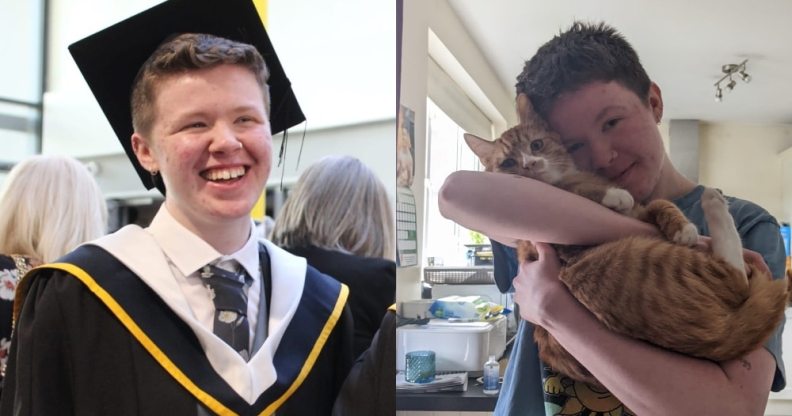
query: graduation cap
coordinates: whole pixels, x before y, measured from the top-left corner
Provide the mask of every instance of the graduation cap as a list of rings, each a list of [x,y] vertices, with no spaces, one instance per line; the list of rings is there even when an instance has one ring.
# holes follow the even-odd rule
[[[92,35],[69,46],[69,50],[129,158],[146,188],[150,189],[155,186],[164,194],[164,186],[161,181],[154,181],[149,172],[140,165],[131,145],[133,131],[130,100],[133,84],[140,68],[162,42],[182,33],[203,33],[253,45],[262,56],[269,70],[270,122],[273,135],[305,121],[304,116],[258,14],[251,0],[169,0]]]

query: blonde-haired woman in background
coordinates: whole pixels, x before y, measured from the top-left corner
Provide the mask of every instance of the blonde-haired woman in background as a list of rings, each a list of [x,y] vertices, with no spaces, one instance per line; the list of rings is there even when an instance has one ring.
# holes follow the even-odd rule
[[[13,300],[17,282],[28,270],[40,264],[52,262],[84,242],[98,238],[106,233],[107,213],[105,201],[95,180],[82,163],[70,157],[37,155],[24,160],[14,166],[5,180],[0,197],[0,370],[0,377],[4,376],[11,336]]]
[[[352,156],[328,156],[309,166],[299,179],[276,218],[271,238],[274,243],[299,256],[305,257],[310,265],[349,286],[350,292],[349,302],[354,320],[355,344],[354,352],[356,356],[368,348],[388,308],[395,300],[395,278],[393,216],[385,187],[370,168]]]

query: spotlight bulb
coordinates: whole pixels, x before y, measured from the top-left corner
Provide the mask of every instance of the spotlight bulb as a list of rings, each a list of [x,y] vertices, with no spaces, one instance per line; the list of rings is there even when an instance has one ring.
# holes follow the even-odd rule
[[[719,88],[717,88],[715,96],[715,101],[717,102],[721,102],[722,100],[722,90]]]
[[[730,79],[730,80],[726,86],[727,87],[729,91],[733,90],[733,89],[736,85],[736,81],[735,81],[732,79]]]
[[[737,71],[738,69],[738,65],[736,64],[724,64],[726,65],[722,65],[722,72],[726,74],[731,74]]]
[[[748,83],[751,81],[752,77],[744,71],[740,71],[739,74],[741,78],[744,82]]]

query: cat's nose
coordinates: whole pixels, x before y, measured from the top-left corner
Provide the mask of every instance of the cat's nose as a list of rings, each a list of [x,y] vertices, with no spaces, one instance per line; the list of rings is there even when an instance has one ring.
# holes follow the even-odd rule
[[[532,160],[528,160],[523,164],[523,168],[526,169],[532,170],[533,169],[539,169],[543,167],[543,160],[539,159],[530,159]]]

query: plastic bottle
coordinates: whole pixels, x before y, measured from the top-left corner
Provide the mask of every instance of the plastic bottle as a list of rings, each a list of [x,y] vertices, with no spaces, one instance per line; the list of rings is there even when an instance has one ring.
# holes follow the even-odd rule
[[[495,356],[489,356],[488,361],[484,364],[483,375],[483,393],[491,395],[497,394],[499,390],[500,365]]]

